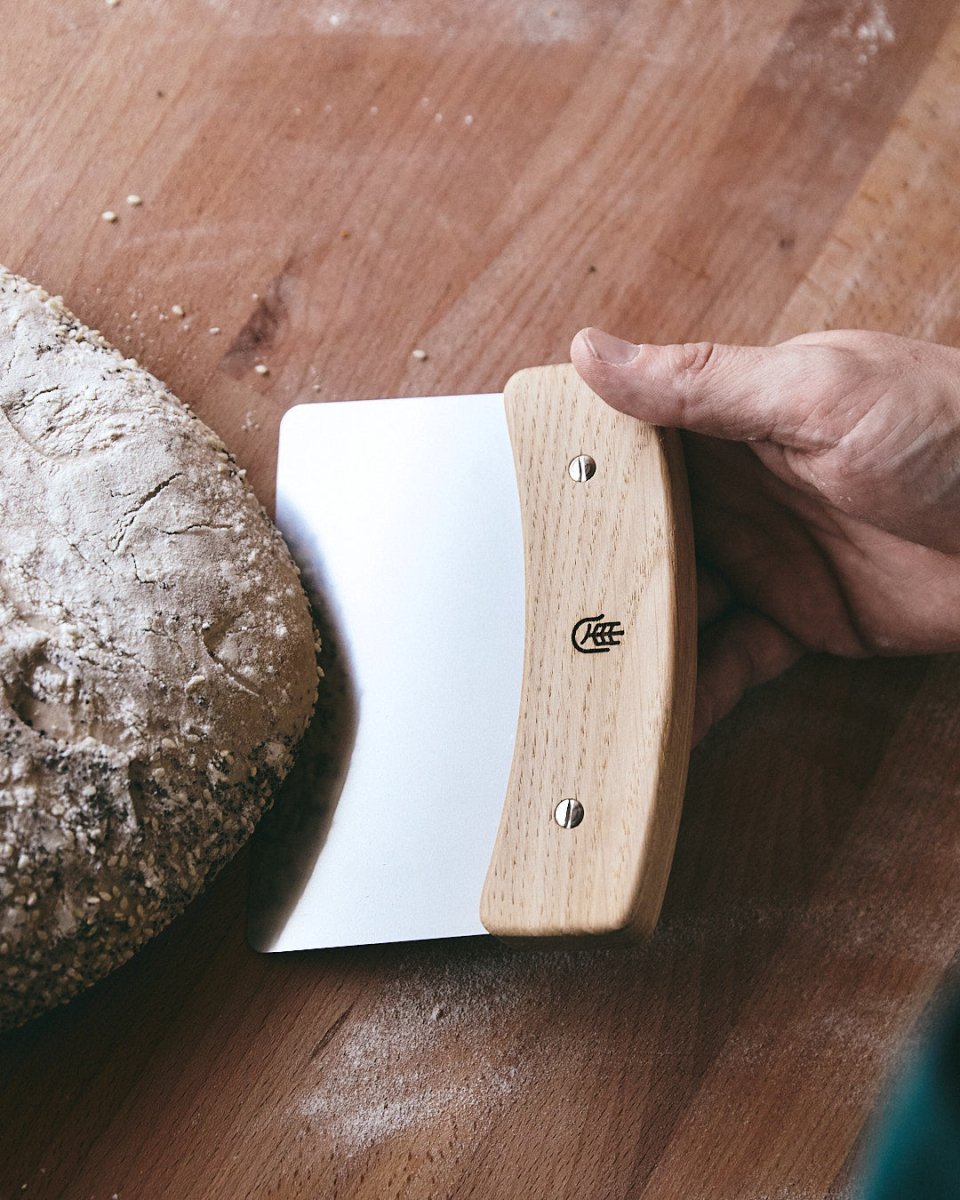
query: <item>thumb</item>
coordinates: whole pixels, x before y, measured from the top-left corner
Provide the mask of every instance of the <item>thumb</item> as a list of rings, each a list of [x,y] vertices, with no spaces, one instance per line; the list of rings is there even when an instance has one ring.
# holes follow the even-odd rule
[[[812,406],[811,381],[801,347],[786,345],[767,347],[741,346],[701,343],[670,345],[635,345],[593,328],[579,331],[571,346],[571,360],[584,381],[611,406],[647,422],[733,440],[770,440],[787,445],[809,447],[798,434]]]

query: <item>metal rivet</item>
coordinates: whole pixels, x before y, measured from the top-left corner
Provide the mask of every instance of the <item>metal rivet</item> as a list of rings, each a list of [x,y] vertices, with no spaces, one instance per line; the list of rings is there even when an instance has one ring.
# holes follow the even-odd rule
[[[592,457],[586,454],[580,454],[573,458],[569,464],[568,469],[570,475],[573,480],[577,482],[584,482],[592,478],[596,471],[596,462]]]
[[[554,813],[554,818],[557,824],[563,828],[574,828],[580,824],[584,816],[584,808],[576,799],[569,798],[561,801],[556,807]]]

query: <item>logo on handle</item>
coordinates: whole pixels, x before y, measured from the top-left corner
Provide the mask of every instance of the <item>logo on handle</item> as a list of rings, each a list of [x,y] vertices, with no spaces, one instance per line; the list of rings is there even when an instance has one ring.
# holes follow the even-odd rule
[[[601,612],[598,616],[582,618],[574,626],[571,633],[571,640],[574,647],[580,653],[588,654],[609,652],[611,648],[619,646],[625,631],[620,623],[614,620],[605,620],[605,615]]]

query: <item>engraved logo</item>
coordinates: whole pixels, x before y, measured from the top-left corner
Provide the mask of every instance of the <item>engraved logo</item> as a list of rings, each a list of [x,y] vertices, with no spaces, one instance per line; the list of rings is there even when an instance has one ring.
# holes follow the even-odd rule
[[[580,620],[573,627],[571,638],[574,648],[581,653],[605,653],[614,647],[619,646],[625,631],[620,623],[614,620],[606,620],[602,613],[594,617],[587,617]]]

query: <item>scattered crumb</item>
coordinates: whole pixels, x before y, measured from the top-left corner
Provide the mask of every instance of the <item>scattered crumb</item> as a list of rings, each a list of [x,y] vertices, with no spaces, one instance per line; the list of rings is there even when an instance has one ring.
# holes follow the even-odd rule
[[[215,325],[210,327],[208,332],[212,335],[219,335],[221,332],[221,328]]]
[[[314,383],[312,386],[313,392],[319,393],[322,389],[322,385],[318,383]]]
[[[470,126],[473,124],[474,118],[472,114],[466,114],[464,117],[464,123],[466,126]]]
[[[108,223],[115,223],[118,219],[116,212],[109,210],[104,210],[101,215],[102,220]]]
[[[120,4],[120,0],[105,0],[106,6],[109,8],[115,8]]]
[[[251,299],[254,301],[258,301],[260,297],[258,292],[255,291],[251,293]]]
[[[140,207],[143,203],[142,197],[137,194],[129,194],[126,198],[126,203],[132,207]]]
[[[431,1020],[434,1022],[438,1021],[443,1015],[443,1008],[438,1004],[433,1007],[431,1014]]]
[[[369,110],[371,115],[377,115],[379,112],[379,107],[376,105],[372,105]]]
[[[178,304],[171,305],[171,314],[179,318],[183,318],[185,315],[185,311],[182,305]]]
[[[429,97],[423,96],[420,103],[424,107],[429,107],[430,102]]]
[[[438,111],[433,118],[436,123],[441,123],[443,120],[443,113]]]
[[[130,313],[130,320],[135,321],[138,319],[139,315],[138,311],[135,310]]]
[[[412,358],[420,362],[427,360],[428,356],[427,352],[421,348],[417,348],[412,351]]]
[[[338,13],[333,13],[328,17],[329,23],[332,27],[337,27],[341,25],[343,21],[343,15]]]
[[[339,237],[344,240],[348,239],[351,235],[349,230],[344,228],[340,230]]]
[[[244,420],[241,427],[244,431],[248,432],[260,429],[260,423],[256,421],[252,412],[248,411],[245,416]]]
[[[266,364],[262,363],[255,364],[254,371],[261,376],[266,376],[269,372],[269,368]]]

